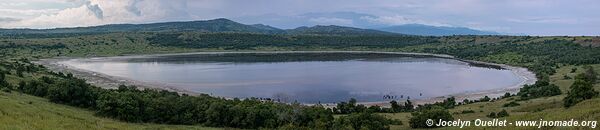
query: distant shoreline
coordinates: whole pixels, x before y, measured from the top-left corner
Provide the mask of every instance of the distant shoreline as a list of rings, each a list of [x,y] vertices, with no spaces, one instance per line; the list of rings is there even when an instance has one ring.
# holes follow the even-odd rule
[[[515,85],[504,88],[484,91],[458,93],[445,96],[410,100],[415,104],[421,104],[432,103],[442,101],[447,98],[453,96],[460,102],[465,99],[474,100],[486,96],[493,98],[502,96],[505,92],[516,93],[523,85],[536,83],[537,79],[534,74],[525,68],[512,66],[501,64],[490,63],[478,61],[466,60],[455,58],[454,56],[441,54],[419,53],[395,52],[365,51],[246,51],[236,52],[228,51],[226,52],[201,52],[181,53],[161,54],[139,55],[120,56],[108,57],[89,57],[81,58],[63,57],[47,59],[43,59],[34,62],[46,66],[49,70],[66,73],[71,73],[75,76],[84,79],[89,83],[102,88],[113,89],[121,85],[133,85],[143,89],[149,88],[154,89],[161,89],[191,95],[199,95],[200,93],[187,90],[157,82],[148,82],[135,80],[123,77],[109,75],[101,73],[77,68],[64,63],[72,60],[83,59],[106,58],[136,58],[156,56],[188,55],[195,54],[215,54],[238,53],[368,53],[391,54],[423,56],[429,56],[439,58],[446,58],[458,60],[470,64],[480,64],[499,67],[509,70],[522,79],[523,81]],[[370,106],[374,105],[388,107],[389,105],[389,101],[379,101],[375,102],[359,102],[359,104]],[[332,103],[321,104],[326,107],[333,107],[336,105]],[[399,102],[404,102],[404,100],[400,100]],[[304,104],[307,105],[315,105],[313,104]]]

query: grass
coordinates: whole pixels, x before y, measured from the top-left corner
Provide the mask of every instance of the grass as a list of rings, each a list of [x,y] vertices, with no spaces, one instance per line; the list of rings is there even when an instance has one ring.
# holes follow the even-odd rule
[[[52,103],[46,99],[19,93],[14,91],[10,93],[4,92],[0,92],[0,129],[8,129],[12,130],[25,129],[36,129],[40,130],[47,129],[116,129],[171,129],[175,130],[202,129],[202,130],[206,129],[210,130],[215,129],[223,129],[221,128],[213,128],[197,126],[171,125],[145,124],[121,122],[111,119],[95,116],[93,111],[83,109],[69,106]]]
[[[449,110],[455,119],[468,120],[482,119],[483,120],[491,120],[492,118],[485,117],[491,112],[495,112],[497,113],[503,109],[507,110],[511,116],[502,119],[507,119],[509,122],[514,121],[541,120],[568,120],[572,119],[580,121],[596,121],[600,120],[600,98],[595,98],[581,102],[570,108],[563,108],[563,99],[566,95],[569,89],[569,86],[573,83],[573,79],[565,79],[564,75],[572,77],[584,71],[583,66],[564,66],[557,69],[557,73],[556,73],[550,77],[551,83],[559,86],[563,93],[560,95],[550,97],[546,97],[522,101],[516,101],[521,105],[513,107],[503,107],[502,105],[516,100],[517,97],[513,97],[491,102],[482,102],[458,106],[455,108]],[[401,125],[391,126],[392,129],[411,129],[407,122],[410,118],[410,113],[403,113],[387,114],[386,112],[385,116],[392,119],[399,119],[406,125]],[[485,127],[485,129],[539,129],[536,127]],[[588,127],[549,127],[543,129],[591,129]],[[592,65],[595,69],[596,72],[600,72],[600,64]],[[481,129],[484,127],[465,127],[464,129]],[[445,127],[440,129],[461,129],[457,127]],[[600,84],[595,84],[594,88],[600,91]],[[461,113],[466,110],[471,110],[475,113]],[[577,68],[577,72],[571,73],[571,68]]]

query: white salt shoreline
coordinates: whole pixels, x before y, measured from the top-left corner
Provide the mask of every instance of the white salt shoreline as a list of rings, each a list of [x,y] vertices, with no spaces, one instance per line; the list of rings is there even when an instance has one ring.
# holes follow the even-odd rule
[[[119,85],[134,85],[144,89],[147,88],[160,89],[193,95],[198,95],[199,93],[177,88],[177,87],[155,82],[149,82],[139,81],[123,77],[113,76],[87,70],[77,68],[64,63],[72,60],[91,59],[89,58],[54,58],[52,59],[43,59],[35,62],[51,69],[49,70],[66,73],[71,73],[75,76],[81,78],[86,79],[89,83],[99,87],[111,89],[115,88]],[[461,101],[465,99],[474,100],[488,95],[491,98],[499,97],[508,92],[511,93],[516,93],[523,85],[535,83],[536,79],[535,74],[525,68],[512,66],[501,64],[497,64],[477,61],[461,60],[461,61],[466,62],[490,65],[498,66],[509,70],[524,80],[516,85],[506,87],[501,89],[488,90],[484,91],[459,93],[445,96],[419,99],[412,99],[411,101],[415,104],[422,104],[438,102],[450,97],[455,97],[457,101]],[[274,52],[266,51],[251,51],[249,52],[200,52],[186,53],[164,54],[142,55],[107,57],[90,57],[93,58],[132,58],[158,56],[182,55],[197,54],[212,54],[235,53],[370,53],[393,54],[427,56],[456,59],[454,56],[440,54],[418,53],[392,52],[364,51],[278,51]],[[361,104],[368,106],[376,105],[385,107],[389,107],[389,101],[380,101],[376,102],[358,102]],[[326,107],[335,107],[333,103],[321,104]],[[313,104],[304,104],[307,105],[315,105]]]

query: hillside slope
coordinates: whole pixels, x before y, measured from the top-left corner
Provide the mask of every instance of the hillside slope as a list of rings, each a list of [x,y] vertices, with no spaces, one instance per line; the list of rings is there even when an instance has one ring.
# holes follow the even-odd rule
[[[25,94],[21,94],[17,92],[8,93],[4,92],[0,92],[0,129],[81,129],[79,130],[87,129],[179,129],[183,130],[192,129],[219,129],[217,128],[213,128],[194,126],[166,125],[128,123],[117,121],[111,119],[94,116],[92,111],[74,107],[52,103],[43,98],[31,96]]]

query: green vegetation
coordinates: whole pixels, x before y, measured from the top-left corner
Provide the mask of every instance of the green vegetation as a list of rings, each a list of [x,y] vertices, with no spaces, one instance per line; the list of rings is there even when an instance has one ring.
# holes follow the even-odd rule
[[[76,127],[51,125],[45,126],[69,129],[86,129],[96,125],[92,123],[101,120],[119,125],[106,128],[138,129],[164,127],[160,126],[118,122],[94,116],[93,114],[129,122],[142,123],[178,124],[223,127],[252,128],[307,129],[336,129],[341,127],[349,129],[363,128],[380,129],[389,129],[423,128],[424,120],[430,117],[437,118],[472,120],[478,118],[484,118],[494,112],[494,116],[501,116],[511,120],[558,120],[570,118],[582,120],[596,120],[600,117],[597,105],[600,101],[596,96],[599,89],[596,79],[600,61],[600,50],[593,41],[599,37],[540,37],[518,36],[463,36],[429,37],[392,35],[296,35],[222,32],[218,33],[194,32],[129,32],[125,33],[53,34],[4,35],[0,39],[0,65],[2,94],[10,95],[7,101],[18,101],[19,92],[46,98],[50,101],[58,104],[45,103],[43,107],[36,107],[38,111],[44,108],[52,109],[57,106],[84,111],[79,115],[72,115],[68,118],[49,116],[47,120],[39,120],[40,123],[57,123],[49,120],[69,120]],[[101,89],[90,85],[68,74],[51,72],[43,67],[30,63],[29,60],[62,56],[80,57],[85,56],[104,56],[205,51],[284,51],[288,50],[339,50],[420,52],[452,55],[465,60],[474,60],[526,67],[536,73],[540,81],[522,88],[516,97],[509,94],[499,98],[485,97],[481,99],[456,102],[454,98],[449,98],[443,102],[419,106],[413,110],[413,103],[407,102],[403,105],[393,100],[391,108],[366,107],[351,101],[330,110],[317,106],[312,107],[259,101],[255,99],[235,100],[225,100],[204,95],[192,96],[157,90],[139,90],[124,86],[114,90]],[[1,110],[7,113],[35,113],[30,111],[20,110],[18,104],[6,105]],[[5,119],[0,122],[4,124],[13,124],[21,129],[27,122],[16,123]],[[380,117],[409,122],[410,125],[403,125]],[[70,117],[84,117],[84,122],[79,122]],[[255,56],[256,59],[268,59],[273,57]],[[32,116],[28,117],[22,120],[34,120]],[[63,115],[63,110],[54,112]],[[46,127],[37,125],[34,129]],[[64,104],[81,108],[58,105]],[[25,98],[35,98],[24,94]],[[108,125],[104,122],[95,124]],[[594,67],[582,67],[589,65]]]
[[[0,119],[0,129],[104,129],[108,130],[121,129],[167,129],[180,130],[199,129],[206,130],[213,129],[217,130],[222,128],[215,128],[195,126],[149,124],[133,123],[126,123],[111,119],[94,116],[94,112],[89,110],[70,106],[62,105],[50,102],[46,99],[16,92],[0,92]]]
[[[547,80],[541,79],[542,80],[538,80],[535,84],[531,85],[524,85],[524,87],[520,89],[519,93],[516,95],[518,95],[522,98],[519,99],[525,100],[535,98],[553,96],[562,94],[561,93],[561,91],[558,86],[554,85],[555,84],[550,84]]]
[[[520,104],[514,101],[511,101],[511,102],[504,104],[503,107],[513,107],[521,105]]]
[[[492,118],[498,118],[510,116],[509,115],[507,111],[503,109],[503,110],[497,113],[496,112],[492,112],[488,115],[487,116],[487,117]]]
[[[584,100],[590,99],[598,95],[598,92],[594,90],[593,85],[594,82],[596,81],[597,75],[591,66],[586,66],[586,72],[578,75],[575,78],[575,82],[570,86],[570,90],[571,89],[567,95],[564,100],[564,106],[566,107],[570,107]]]
[[[372,112],[385,113],[389,113],[406,112],[410,112],[414,110],[414,106],[410,100],[406,100],[403,105],[399,105],[397,101],[393,100],[389,102],[391,107],[387,108],[382,108],[378,106],[374,106],[366,107],[367,106],[361,104],[357,104],[357,103],[356,99],[352,98],[347,102],[341,102],[337,104],[338,105],[331,110],[336,114],[343,114],[362,113],[367,112],[374,113]]]
[[[432,119],[434,123],[432,124],[438,124],[440,120],[445,121],[449,121],[454,120],[453,116],[448,112],[448,110],[438,106],[435,106],[424,110],[413,112],[409,122],[411,128],[431,128],[436,127],[435,125],[429,126],[425,123],[428,119]]]
[[[369,113],[354,113],[347,116],[340,117],[340,118],[333,122],[333,128],[338,129],[356,129],[354,130],[363,129],[382,130],[389,129],[389,125],[392,124],[403,124],[399,121],[390,120],[380,115],[373,114]]]

